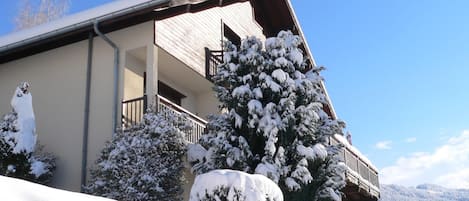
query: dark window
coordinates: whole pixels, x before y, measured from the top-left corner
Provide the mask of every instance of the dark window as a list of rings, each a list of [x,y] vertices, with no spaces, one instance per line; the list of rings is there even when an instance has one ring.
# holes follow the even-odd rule
[[[238,47],[240,47],[241,43],[241,38],[229,27],[225,24],[223,22],[223,35],[226,39],[230,41],[235,45]]]
[[[158,94],[169,100],[174,103],[180,106],[181,106],[181,99],[187,97],[176,90],[167,85],[160,81],[158,81]]]

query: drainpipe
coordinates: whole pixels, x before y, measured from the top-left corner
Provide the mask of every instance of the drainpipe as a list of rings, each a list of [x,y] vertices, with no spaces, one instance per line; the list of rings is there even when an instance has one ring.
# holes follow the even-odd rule
[[[83,188],[86,183],[87,171],[87,165],[88,143],[89,125],[90,91],[91,84],[92,66],[93,44],[93,32],[89,31],[88,44],[88,53],[86,73],[86,86],[85,97],[84,120],[83,130],[82,153],[81,176],[81,192],[83,192]]]
[[[118,98],[118,94],[119,74],[119,49],[115,43],[113,42],[98,29],[98,21],[94,21],[94,30],[96,34],[97,34],[105,41],[114,49],[114,95],[112,116],[113,118],[112,123],[112,127],[113,131],[112,132],[112,136],[114,136],[117,126],[117,122]]]

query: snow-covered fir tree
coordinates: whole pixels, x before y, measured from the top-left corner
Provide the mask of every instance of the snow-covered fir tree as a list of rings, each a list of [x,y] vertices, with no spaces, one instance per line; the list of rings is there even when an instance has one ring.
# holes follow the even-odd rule
[[[211,117],[207,126],[207,134],[199,140],[200,146],[192,146],[189,155],[194,171],[199,174],[215,169],[232,169],[265,175],[277,183],[282,190],[286,200],[332,200],[336,201],[341,200],[341,188],[345,187],[344,174],[345,168],[337,155],[339,147],[329,145],[329,137],[334,134],[343,134],[344,123],[330,118],[323,109],[323,105],[327,103],[324,91],[321,86],[322,78],[319,74],[320,68],[313,66],[308,68],[307,63],[299,46],[301,42],[300,38],[289,31],[281,31],[278,36],[266,39],[264,49],[261,41],[254,37],[249,37],[243,41],[239,50],[229,42],[224,47],[224,63],[219,66],[217,74],[213,77],[217,96],[221,103],[221,107],[226,113]]]
[[[144,116],[142,122],[137,126],[127,130],[117,132],[110,142],[107,143],[96,163],[96,167],[91,172],[91,180],[85,188],[85,192],[96,195],[119,200],[144,200],[173,201],[182,200],[183,182],[185,181],[183,173],[183,157],[186,152],[186,142],[184,136],[184,132],[191,128],[181,115],[177,115],[166,109],[162,109],[156,114],[152,112],[147,112]]]
[[[47,184],[52,176],[55,169],[55,157],[50,154],[42,153],[42,149],[36,147],[36,140],[37,136],[35,126],[35,118],[32,103],[32,97],[29,88],[29,83],[23,81],[16,89],[11,101],[12,111],[4,116],[0,121],[0,174],[23,179],[43,184]]]

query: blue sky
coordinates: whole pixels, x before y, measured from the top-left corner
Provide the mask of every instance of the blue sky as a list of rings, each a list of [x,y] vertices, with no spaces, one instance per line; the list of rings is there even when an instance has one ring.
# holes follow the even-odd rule
[[[367,0],[341,1],[336,0],[318,1],[291,0],[307,40],[317,63],[328,68],[323,74],[329,93],[338,116],[347,122],[347,129],[353,134],[353,142],[380,170],[382,182],[406,185],[414,185],[422,183],[435,183],[450,187],[469,188],[469,157],[469,79],[465,79],[469,74],[469,12],[469,1],[461,0],[444,1],[436,0],[410,1],[406,0],[378,1]],[[17,9],[17,1],[6,1],[0,11],[0,36],[13,30],[13,17]],[[112,0],[79,1],[72,0],[69,14],[107,2]]]

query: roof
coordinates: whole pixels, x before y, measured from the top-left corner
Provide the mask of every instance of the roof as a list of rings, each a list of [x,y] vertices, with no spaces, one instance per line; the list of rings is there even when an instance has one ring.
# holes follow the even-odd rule
[[[117,14],[129,8],[138,7],[147,4],[153,0],[121,0],[119,1],[115,1],[74,14],[43,24],[27,29],[16,32],[11,33],[7,35],[0,37],[0,51],[8,47],[23,41],[26,41],[39,36],[66,28],[70,29],[74,27],[78,27],[87,23],[92,23],[97,20],[100,21],[104,19],[111,14],[119,15]],[[167,0],[160,0],[156,2],[160,4],[169,1]]]

